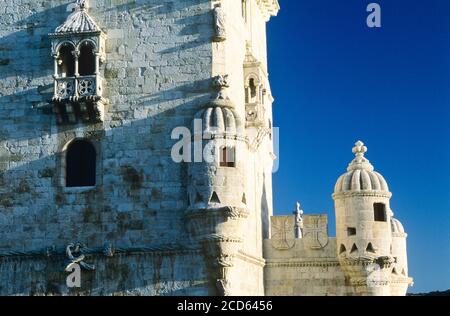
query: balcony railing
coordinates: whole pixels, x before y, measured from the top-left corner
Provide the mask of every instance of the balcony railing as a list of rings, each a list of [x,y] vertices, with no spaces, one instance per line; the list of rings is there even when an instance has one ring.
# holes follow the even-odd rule
[[[108,101],[103,96],[103,78],[98,75],[91,75],[89,76],[63,77],[55,77],[54,86],[54,94],[53,98],[54,110],[59,124],[74,124],[80,122],[98,122],[104,120],[105,107]]]
[[[88,76],[68,77],[59,77],[55,78],[54,95],[54,100],[60,101],[65,100],[71,100],[75,101],[82,98],[93,99],[102,97],[102,93],[103,79],[98,75],[92,75]]]

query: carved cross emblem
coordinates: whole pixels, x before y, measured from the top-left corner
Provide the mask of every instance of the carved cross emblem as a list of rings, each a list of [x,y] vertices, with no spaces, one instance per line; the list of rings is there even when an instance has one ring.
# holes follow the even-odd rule
[[[295,218],[292,216],[276,216],[271,218],[272,235],[271,233],[272,246],[276,249],[283,250],[292,248],[295,244],[295,237],[294,232]]]
[[[305,245],[313,249],[320,249],[325,247],[328,243],[328,236],[327,227],[328,229],[327,217],[323,215],[308,215],[304,217],[304,226],[303,230],[304,238]]]

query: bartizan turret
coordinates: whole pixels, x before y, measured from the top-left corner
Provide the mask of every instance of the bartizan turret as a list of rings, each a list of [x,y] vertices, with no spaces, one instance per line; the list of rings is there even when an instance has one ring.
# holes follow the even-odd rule
[[[356,158],[348,165],[347,172],[337,180],[333,196],[335,203],[337,243],[337,256],[344,272],[349,286],[355,295],[405,295],[408,285],[412,283],[411,279],[407,277],[406,244],[405,240],[406,235],[399,221],[393,218],[393,213],[390,207],[390,199],[392,195],[384,178],[381,174],[375,171],[373,166],[365,156],[367,149],[362,141],[358,141],[353,149]]]
[[[189,166],[189,179],[188,190],[189,206],[186,212],[186,217],[190,236],[202,244],[209,274],[211,280],[216,283],[218,295],[230,295],[234,293],[233,289],[239,281],[233,279],[232,269],[235,264],[235,258],[242,246],[244,235],[243,225],[248,215],[245,192],[244,171],[244,162],[243,157],[247,156],[247,139],[244,135],[244,123],[237,112],[233,103],[227,95],[228,81],[227,75],[221,75],[214,78],[214,86],[217,90],[217,97],[210,101],[197,114],[193,123],[193,135],[194,159]]]

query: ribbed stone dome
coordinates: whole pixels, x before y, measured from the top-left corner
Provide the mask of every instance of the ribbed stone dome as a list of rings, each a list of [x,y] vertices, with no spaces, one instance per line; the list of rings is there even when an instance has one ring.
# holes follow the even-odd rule
[[[362,141],[358,141],[353,149],[353,152],[356,157],[349,165],[346,173],[339,177],[335,186],[334,193],[337,194],[347,192],[370,191],[379,191],[388,193],[389,189],[387,183],[382,175],[374,171],[374,168],[369,161],[363,155],[367,152],[367,148]]]
[[[215,135],[222,134],[241,135],[243,131],[243,125],[242,121],[236,112],[232,108],[228,107],[215,107],[211,106],[199,112],[195,117],[202,120],[202,128],[204,134],[213,134]]]
[[[79,33],[98,32],[101,30],[92,18],[87,12],[87,5],[86,0],[78,0],[73,13],[69,15],[67,19],[63,24],[56,28],[55,32],[56,34],[73,33]]]
[[[400,221],[394,218],[391,218],[391,225],[392,233],[399,234],[404,234],[405,232],[404,228]]]

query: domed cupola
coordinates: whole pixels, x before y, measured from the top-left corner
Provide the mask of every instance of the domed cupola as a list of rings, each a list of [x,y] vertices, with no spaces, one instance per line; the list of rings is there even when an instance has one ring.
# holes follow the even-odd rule
[[[397,219],[392,217],[391,220],[392,236],[399,237],[405,237],[408,235],[405,233],[405,229],[403,227],[402,223]]]
[[[374,171],[374,167],[364,155],[368,151],[363,142],[357,141],[353,150],[355,157],[348,166],[346,173],[340,176],[335,186],[333,197],[335,202],[337,254],[340,264],[356,293],[371,295],[389,295],[390,287],[389,288],[391,270],[395,261],[393,254],[393,241],[392,237],[393,229],[400,229],[396,222],[390,223],[393,213],[390,207],[390,199],[391,195],[387,184],[382,175]],[[375,274],[370,268],[374,266],[378,267]]]
[[[243,122],[239,115],[235,109],[235,105],[227,95],[228,81],[228,75],[221,75],[213,78],[213,85],[218,91],[217,96],[205,105],[194,117],[193,126],[194,135],[205,140],[208,139],[223,138],[232,140],[239,138],[244,140],[244,127]],[[200,122],[202,126],[198,126]]]
[[[390,197],[391,195],[386,181],[382,175],[374,170],[374,167],[364,155],[367,151],[367,148],[362,141],[357,141],[353,150],[354,155],[355,153],[355,157],[348,167],[346,173],[339,177],[336,183],[334,191],[334,195],[363,194],[375,194]]]

